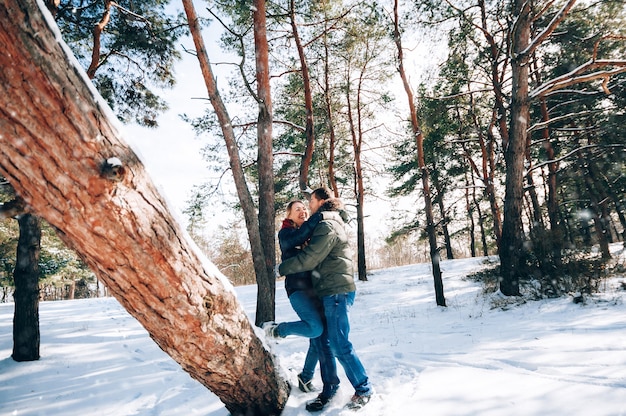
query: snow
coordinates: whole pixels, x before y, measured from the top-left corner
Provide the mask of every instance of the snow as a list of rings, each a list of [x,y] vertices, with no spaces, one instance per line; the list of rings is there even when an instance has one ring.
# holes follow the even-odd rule
[[[435,305],[431,271],[427,263],[372,272],[368,282],[357,282],[357,299],[351,311],[351,339],[367,370],[376,393],[374,399],[357,414],[374,416],[423,415],[626,415],[626,292],[622,287],[624,275],[607,280],[602,293],[588,297],[584,304],[573,304],[571,297],[514,303],[497,294],[484,294],[481,285],[464,277],[486,265],[485,258],[441,261],[447,308]],[[146,332],[112,297],[84,300],[45,302],[40,304],[41,360],[19,363],[11,360],[13,304],[0,304],[0,415],[229,415],[219,400],[155,345]],[[292,384],[303,364],[307,341],[297,336],[268,342]],[[342,387],[327,409],[318,415],[354,415],[342,407],[354,392],[339,366]],[[309,415],[303,404],[316,395],[302,393],[294,388],[282,415]],[[235,287],[240,303],[254,321],[256,286]],[[296,319],[280,281],[277,290],[277,316],[280,321]],[[321,386],[318,373],[314,384]]]

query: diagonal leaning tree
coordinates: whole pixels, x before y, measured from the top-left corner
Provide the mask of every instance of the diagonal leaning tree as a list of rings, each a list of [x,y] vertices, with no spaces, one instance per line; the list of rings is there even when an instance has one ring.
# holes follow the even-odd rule
[[[255,334],[231,287],[212,264],[203,261],[169,211],[136,155],[120,137],[116,121],[62,40],[54,22],[36,0],[0,0],[0,115],[0,174],[7,178],[31,211],[54,226],[65,243],[77,251],[123,306],[145,327],[157,344],[195,378],[219,397],[233,415],[273,415],[281,413],[289,394],[289,386],[279,375],[276,363]]]

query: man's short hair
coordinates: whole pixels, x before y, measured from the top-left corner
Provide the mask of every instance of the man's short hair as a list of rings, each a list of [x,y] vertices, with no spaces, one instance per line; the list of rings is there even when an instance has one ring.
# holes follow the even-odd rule
[[[329,188],[325,187],[320,187],[316,189],[311,193],[319,200],[326,200],[332,198],[332,192]]]

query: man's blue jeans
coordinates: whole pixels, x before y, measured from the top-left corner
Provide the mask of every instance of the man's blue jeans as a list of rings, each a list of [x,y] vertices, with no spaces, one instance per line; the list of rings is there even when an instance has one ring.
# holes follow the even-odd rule
[[[305,362],[305,367],[302,373],[304,378],[305,371],[308,371],[307,366],[310,365],[310,359],[309,355],[315,354],[319,360],[321,377],[323,384],[321,395],[329,399],[333,397],[338,389],[340,381],[337,375],[336,361],[331,351],[330,344],[328,337],[328,333],[326,328],[324,328],[323,333],[318,337],[310,340],[310,345]],[[314,361],[312,371],[315,369],[315,363]],[[311,379],[313,375],[311,372]]]
[[[355,297],[355,292],[348,292],[350,293],[339,294],[322,297],[330,345],[333,355],[338,359],[354,389],[356,394],[367,396],[372,394],[372,388],[369,382],[366,372],[351,343],[348,338],[350,330],[349,318],[348,316],[349,308],[353,305]]]

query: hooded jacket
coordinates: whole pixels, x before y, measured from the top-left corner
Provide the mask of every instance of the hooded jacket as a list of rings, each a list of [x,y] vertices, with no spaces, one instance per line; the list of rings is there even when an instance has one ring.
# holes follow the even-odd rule
[[[343,206],[340,200],[332,198],[326,201],[319,209],[323,218],[315,228],[308,244],[295,256],[284,260],[279,267],[280,275],[286,275],[311,270],[312,285],[319,297],[351,292],[356,290],[353,274],[352,253],[349,243],[345,226],[345,221],[341,214]]]

